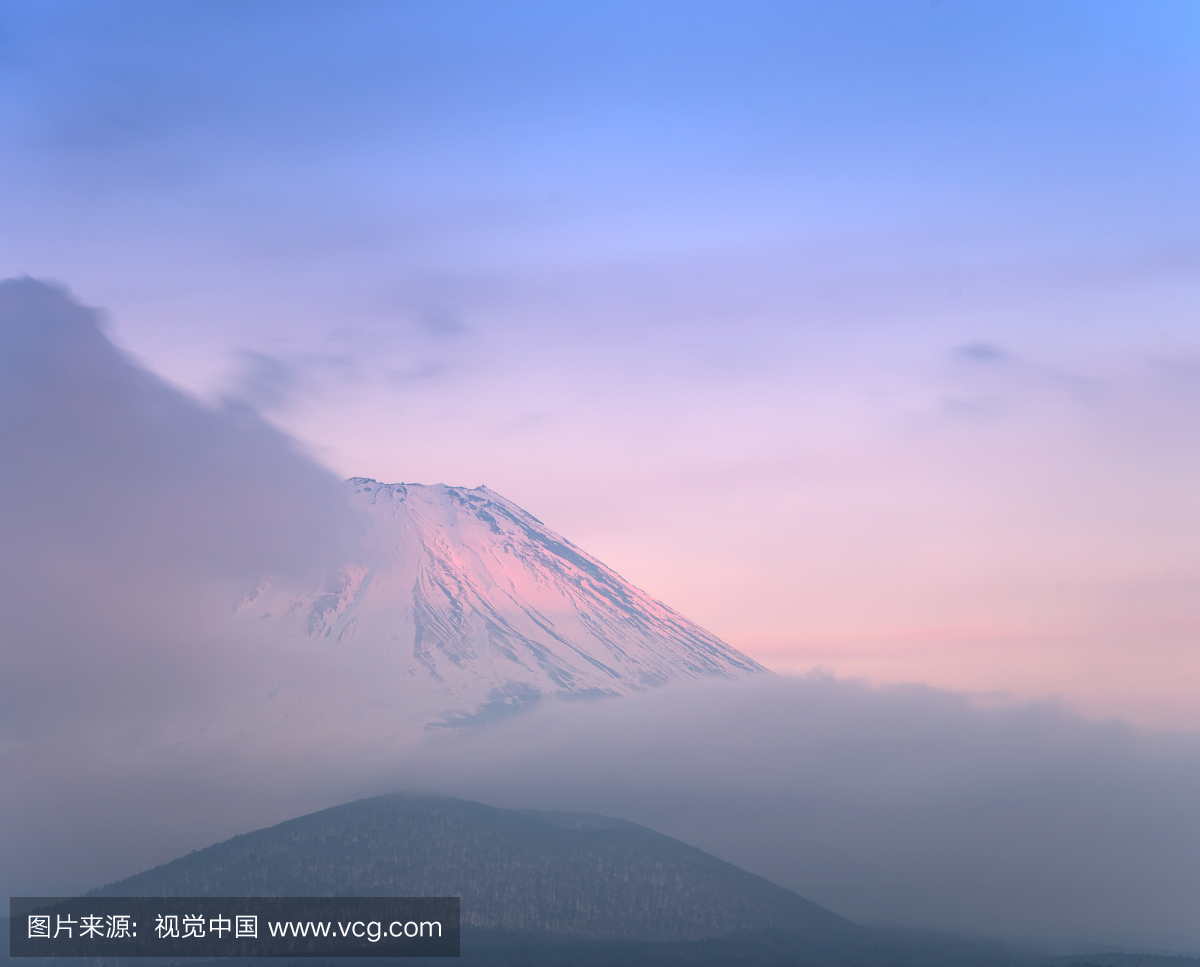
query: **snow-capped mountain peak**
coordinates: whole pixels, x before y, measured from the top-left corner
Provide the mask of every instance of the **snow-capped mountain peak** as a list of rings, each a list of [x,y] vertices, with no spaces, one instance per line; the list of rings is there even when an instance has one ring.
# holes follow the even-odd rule
[[[319,593],[299,594],[265,585],[240,606],[245,614],[284,622],[291,633],[326,639],[340,648],[378,652],[380,674],[394,676],[397,688],[412,694],[435,726],[489,718],[552,697],[624,695],[674,681],[714,676],[737,679],[766,669],[639,589],[519,507],[485,487],[470,489],[442,485],[388,484],[356,476],[346,482],[347,497],[362,526],[361,559],[343,567],[336,586]]]

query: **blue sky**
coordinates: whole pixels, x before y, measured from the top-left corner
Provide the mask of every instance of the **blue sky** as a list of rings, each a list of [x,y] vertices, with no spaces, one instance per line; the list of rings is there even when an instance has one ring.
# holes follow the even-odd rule
[[[256,406],[340,474],[489,486],[522,504],[636,582],[772,667],[1069,697],[1090,710],[1177,724],[1195,704],[1193,589],[1200,580],[1197,437],[1197,190],[1200,14],[1191,3],[684,3],[583,5],[464,3],[11,3],[0,20],[0,176],[6,184],[0,274],[58,279],[109,314],[112,338],[159,373],[205,399],[234,394]]]

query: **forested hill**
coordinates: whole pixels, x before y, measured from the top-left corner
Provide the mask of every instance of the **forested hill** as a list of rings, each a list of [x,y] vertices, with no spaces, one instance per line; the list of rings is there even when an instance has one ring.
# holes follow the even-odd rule
[[[587,814],[512,811],[446,797],[390,795],[354,802],[236,837],[95,891],[92,895],[461,895],[463,927],[592,940],[625,941],[695,941],[750,930],[774,929],[841,933],[861,928],[790,891],[674,839],[635,824]]]

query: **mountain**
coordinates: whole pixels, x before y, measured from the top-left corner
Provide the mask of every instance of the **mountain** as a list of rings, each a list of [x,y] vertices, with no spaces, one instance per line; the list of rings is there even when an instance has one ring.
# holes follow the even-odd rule
[[[671,838],[632,823],[589,814],[505,810],[450,797],[387,795],[339,806],[228,840],[88,894],[117,896],[404,895],[461,895],[463,926],[524,934],[622,941],[693,941],[749,929],[836,930],[852,927],[846,920],[787,890]]]
[[[517,506],[484,487],[469,489],[441,485],[383,484],[363,477],[346,481],[347,498],[361,528],[360,558],[342,568],[330,586],[301,590],[267,579],[243,599],[238,610],[248,619],[276,624],[288,634],[328,640],[333,646],[373,656],[379,675],[392,680],[434,728],[487,720],[533,704],[546,697],[571,698],[629,694],[670,682],[707,677],[740,678],[766,669],[636,587]]]
[[[773,967],[802,964],[852,967],[1034,967],[1034,959],[994,943],[915,933],[865,929],[777,885],[676,840],[636,824],[593,814],[500,809],[450,797],[393,794],[349,803],[231,839],[94,891],[88,896],[461,896],[463,932],[462,963],[480,967],[641,964],[740,964]]]

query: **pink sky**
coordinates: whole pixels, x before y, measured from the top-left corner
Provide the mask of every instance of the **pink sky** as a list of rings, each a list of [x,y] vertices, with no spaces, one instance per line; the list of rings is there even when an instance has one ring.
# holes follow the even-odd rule
[[[902,326],[825,308],[820,328],[790,327],[780,317],[805,315],[804,292],[751,308],[735,343],[703,319],[653,325],[653,294],[613,285],[611,316],[624,320],[538,326],[529,320],[555,314],[535,301],[480,318],[478,334],[383,340],[349,378],[326,364],[299,362],[288,405],[267,411],[338,473],[395,481],[485,484],[523,506],[637,584],[775,670],[797,672],[820,668],[877,682],[915,681],[976,691],[1059,697],[1092,715],[1122,715],[1147,726],[1197,726],[1200,513],[1195,500],[1200,461],[1192,430],[1200,401],[1191,387],[1197,370],[1187,350],[1161,334],[1131,339],[1118,325],[1131,304],[1189,296],[1190,282],[1150,271],[1096,286],[1093,280],[1029,284],[1010,298],[979,297],[958,314],[946,312],[933,285]],[[969,339],[989,312],[1002,321],[1053,313],[1061,322],[1051,334],[1013,326],[1004,343]],[[859,280],[880,290],[870,301],[886,307],[894,276]],[[438,371],[428,379],[391,378],[404,367]]]
[[[0,231],[0,275],[61,279],[86,303],[111,310],[111,336],[157,373],[207,400],[230,394],[251,402],[341,476],[493,487],[661,599],[772,667],[1062,697],[1095,715],[1125,714],[1144,724],[1198,724],[1196,645],[1200,583],[1200,343],[1195,204],[1196,20],[1187,6],[914,4],[582,8],[555,20],[535,13],[460,18],[415,5],[203,16],[189,8],[120,8],[76,18],[34,5],[13,16],[11,94],[0,107],[7,146],[0,175],[19,186]]]

